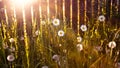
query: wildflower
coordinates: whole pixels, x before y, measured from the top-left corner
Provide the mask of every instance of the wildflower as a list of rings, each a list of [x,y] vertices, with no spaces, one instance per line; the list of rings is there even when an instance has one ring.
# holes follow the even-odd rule
[[[42,66],[42,68],[48,68],[48,66]]]
[[[100,15],[98,18],[99,21],[101,22],[105,21],[105,16],[104,15]]]
[[[39,35],[39,31],[38,29],[35,33],[36,37],[37,36]]]
[[[114,48],[116,47],[116,42],[114,41],[110,41],[112,42],[109,42],[108,46],[113,49]]]
[[[83,45],[81,44],[77,44],[77,47],[78,51],[82,51],[83,49]]]
[[[2,45],[4,49],[7,49],[9,47],[6,43],[2,43],[4,44]]]
[[[13,56],[12,54],[7,56],[7,60],[11,62],[15,60],[14,54]]]
[[[81,42],[82,41],[82,37],[78,36],[80,37],[77,37],[77,42]]]
[[[15,41],[14,38],[10,38],[9,41],[12,43]]]
[[[59,37],[64,36],[64,31],[63,30],[59,30],[58,32],[58,36],[61,36]]]
[[[84,32],[87,31],[87,26],[85,25],[81,25],[80,29]]]
[[[52,23],[53,23],[54,26],[59,26],[60,24],[60,20],[58,19],[54,19]]]
[[[47,23],[45,21],[41,21],[41,24],[44,25]]]
[[[53,55],[52,59],[56,61],[54,62],[58,62],[60,57],[58,56],[60,55],[55,54],[57,55]]]

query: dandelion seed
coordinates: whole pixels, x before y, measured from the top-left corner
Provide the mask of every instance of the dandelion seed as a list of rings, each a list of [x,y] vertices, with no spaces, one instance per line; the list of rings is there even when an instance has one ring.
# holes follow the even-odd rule
[[[48,68],[48,66],[42,66],[42,68]]]
[[[112,49],[116,47],[116,42],[115,41],[111,41],[111,43],[110,41],[108,45],[110,49],[111,47]]]
[[[7,60],[11,62],[15,60],[15,59],[14,55],[8,55],[7,58]]]
[[[98,18],[99,21],[101,22],[105,21],[105,16],[104,15],[100,15]]]
[[[52,59],[56,61],[54,62],[58,62],[60,57],[58,57],[60,56],[56,54],[54,55],[53,55]]]
[[[87,31],[87,26],[85,25],[81,25],[80,29],[84,32]]]
[[[59,30],[58,32],[58,36],[62,37],[63,35],[64,37],[64,31],[63,30]]]
[[[83,49],[83,45],[81,44],[77,44],[77,49],[78,51],[82,51]]]
[[[14,42],[14,38],[10,38],[9,40],[12,44]]]
[[[53,23],[54,26],[59,26],[60,24],[60,20],[58,19],[54,19],[52,23]]]
[[[77,37],[77,42],[81,42],[82,41],[82,37]]]

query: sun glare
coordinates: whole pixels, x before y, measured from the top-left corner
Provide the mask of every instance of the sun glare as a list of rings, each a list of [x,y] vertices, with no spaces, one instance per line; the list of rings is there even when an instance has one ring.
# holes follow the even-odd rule
[[[30,4],[34,2],[34,0],[10,0],[13,2],[10,2],[14,5],[19,7],[20,6],[24,6]]]

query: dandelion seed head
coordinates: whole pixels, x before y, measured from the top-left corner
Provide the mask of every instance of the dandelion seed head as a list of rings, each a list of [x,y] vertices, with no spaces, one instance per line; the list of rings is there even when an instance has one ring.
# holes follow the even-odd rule
[[[56,54],[52,56],[52,59],[56,61],[57,62],[58,62],[60,57],[58,57],[60,56]]]
[[[10,38],[9,41],[12,43],[15,41],[14,38]]]
[[[80,37],[77,37],[77,42],[82,42],[82,37],[78,36]]]
[[[15,60],[14,54],[13,56],[12,54],[7,56],[7,60],[11,62]]]
[[[36,32],[35,30],[35,35],[38,36],[40,34],[38,29]]]
[[[53,23],[54,26],[59,26],[60,24],[60,20],[58,19],[54,19],[52,23]]]
[[[78,51],[82,51],[83,49],[83,45],[81,44],[77,44],[77,49]]]
[[[64,37],[64,31],[63,30],[59,30],[58,32],[58,36],[62,37],[63,35]]]
[[[84,32],[87,31],[87,26],[85,25],[81,25],[80,29]]]
[[[48,68],[48,66],[43,66],[40,68]]]
[[[115,41],[111,41],[111,43],[110,41],[108,45],[110,49],[111,47],[112,49],[116,47],[116,42]]]
[[[105,20],[105,16],[104,15],[100,15],[98,18],[98,19],[100,22],[104,22]]]

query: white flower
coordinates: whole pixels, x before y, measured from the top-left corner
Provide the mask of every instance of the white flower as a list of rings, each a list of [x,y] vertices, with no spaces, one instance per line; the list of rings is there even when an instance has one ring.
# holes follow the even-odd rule
[[[81,44],[77,44],[77,49],[78,51],[82,51],[83,49],[83,45]]]
[[[98,18],[99,21],[101,22],[105,21],[105,16],[104,15],[100,15]]]
[[[59,26],[60,24],[60,20],[58,19],[54,19],[52,23],[53,23],[54,26]]]
[[[7,58],[7,60],[11,62],[15,60],[15,59],[14,55],[8,55]]]
[[[48,66],[42,66],[42,68],[48,68]]]
[[[80,29],[84,32],[87,31],[87,26],[85,25],[81,25]]]
[[[35,33],[36,37],[37,36],[39,35],[39,31],[38,29]]]
[[[115,48],[116,46],[116,42],[114,41],[110,41],[112,42],[109,42],[108,46],[111,48]]]
[[[58,32],[58,36],[62,37],[63,35],[64,37],[64,31],[63,30],[59,30]]]
[[[44,25],[47,23],[45,21],[41,21],[41,24]]]
[[[54,62],[58,62],[60,57],[58,57],[60,56],[56,54],[54,55],[53,55],[52,59],[56,61]]]
[[[80,37],[77,37],[77,42],[81,42],[82,41],[82,37],[78,36]]]
[[[14,38],[10,38],[9,41],[12,43],[15,41]]]

